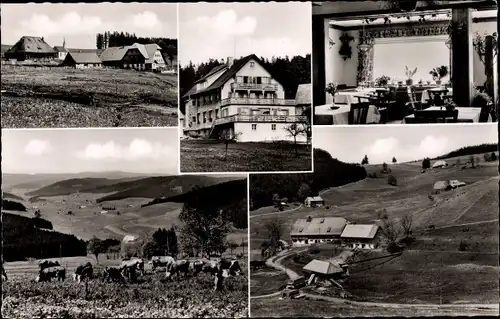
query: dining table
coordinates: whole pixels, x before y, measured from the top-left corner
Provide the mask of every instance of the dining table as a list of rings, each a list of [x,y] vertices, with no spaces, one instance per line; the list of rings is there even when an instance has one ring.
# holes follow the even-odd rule
[[[480,112],[481,114],[481,108],[463,107],[456,107],[458,110],[458,114],[457,123],[475,123],[479,122]],[[403,120],[402,124],[410,124],[415,123],[415,118],[414,114],[406,116]],[[438,111],[443,110],[446,108],[437,106],[433,106],[425,109],[427,111],[437,110]],[[489,115],[488,123],[492,121],[491,115]]]
[[[430,98],[430,94],[429,91],[433,92],[432,91],[440,93],[440,95],[444,96],[445,97],[451,98],[453,94],[453,89],[451,88],[439,87],[437,88],[433,88],[422,91],[421,102],[425,104],[426,103],[428,103]]]

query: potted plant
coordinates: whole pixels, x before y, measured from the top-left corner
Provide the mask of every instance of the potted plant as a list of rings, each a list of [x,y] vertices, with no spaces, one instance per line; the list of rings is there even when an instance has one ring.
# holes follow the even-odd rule
[[[423,81],[421,78],[418,83],[420,85],[418,86],[423,86]]]
[[[443,65],[432,69],[429,73],[431,76],[432,74],[433,79],[436,83],[437,85],[441,85],[441,79],[448,75],[448,67]]]
[[[387,87],[390,80],[390,77],[385,75],[383,75],[379,77],[375,80],[375,85],[378,87]]]
[[[413,77],[416,73],[418,68],[416,67],[413,71],[406,66],[405,67],[405,74],[407,78],[406,83],[406,85],[411,86],[413,83]]]
[[[335,100],[335,96],[338,91],[337,86],[338,88],[337,84],[333,83],[329,83],[326,88],[325,91],[325,92],[330,94],[331,95],[333,100]]]

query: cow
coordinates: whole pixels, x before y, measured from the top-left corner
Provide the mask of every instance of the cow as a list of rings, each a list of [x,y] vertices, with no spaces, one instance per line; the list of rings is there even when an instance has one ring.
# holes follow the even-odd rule
[[[143,277],[144,275],[144,262],[142,259],[134,257],[130,258],[132,259],[126,259],[122,260],[120,267],[124,269],[127,268],[136,268]]]
[[[40,272],[47,268],[52,267],[61,266],[58,261],[55,261],[45,260],[39,263]]]
[[[152,270],[154,271],[159,267],[166,267],[168,262],[169,262],[172,257],[168,256],[153,256],[150,262],[148,263],[152,264]]]
[[[219,270],[223,272],[224,276],[225,277],[237,275],[240,275],[242,270],[237,260],[229,260],[222,258],[218,260],[214,260],[206,261],[202,271],[212,273],[210,274],[215,275]]]
[[[119,267],[114,267],[108,266],[104,269],[103,274],[103,281],[109,282],[113,281],[114,282],[119,282],[123,283],[125,282],[124,278],[122,274],[122,269]]]
[[[191,261],[191,266],[193,270],[194,276],[196,276],[202,271],[205,264],[206,263],[202,260],[196,260],[192,262]]]
[[[91,279],[93,276],[93,268],[91,263],[87,262],[86,264],[83,264],[77,267],[74,274],[73,275],[73,280],[79,282],[83,279]]]
[[[176,273],[178,281],[180,278],[180,274],[183,273],[185,278],[188,275],[190,267],[190,262],[186,260],[178,260],[176,261],[173,257],[169,257],[165,260],[167,261],[166,266],[166,278],[168,279],[172,278]]]
[[[39,275],[36,279],[36,282],[42,282],[46,281],[50,282],[53,278],[57,278],[58,281],[64,281],[66,277],[66,271],[64,267],[60,266],[54,266],[46,268],[40,270]]]

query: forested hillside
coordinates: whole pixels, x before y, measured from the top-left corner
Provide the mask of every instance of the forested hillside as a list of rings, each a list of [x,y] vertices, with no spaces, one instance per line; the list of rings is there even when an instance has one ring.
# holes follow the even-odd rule
[[[444,159],[454,157],[472,155],[480,154],[485,153],[498,152],[498,144],[482,144],[480,145],[479,145],[463,147],[457,150],[455,150],[449,153],[435,158],[436,159]]]

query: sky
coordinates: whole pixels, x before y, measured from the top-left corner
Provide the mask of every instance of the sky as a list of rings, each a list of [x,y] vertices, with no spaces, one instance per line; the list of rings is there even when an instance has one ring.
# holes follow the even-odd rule
[[[178,132],[176,128],[115,129],[44,129],[2,130],[2,160],[1,167],[3,173],[35,174],[50,173],[69,173],[119,171],[134,173],[177,174],[178,168]]]
[[[461,125],[446,124],[444,125],[427,125],[419,126],[415,125],[397,126],[360,126],[338,127],[332,126],[326,127],[314,127],[313,142],[315,148],[320,148],[330,153],[332,157],[344,162],[353,163],[360,163],[364,156],[368,156],[370,164],[380,164],[384,162],[390,163],[394,156],[400,162],[405,162],[443,155],[462,147],[488,143],[498,143],[498,133],[496,124],[483,124]]]
[[[311,4],[306,2],[295,2],[283,3],[272,2],[268,3],[179,3],[179,60],[182,65],[186,65],[191,61],[195,64],[207,61],[211,58],[216,59],[231,57],[237,58],[254,53],[258,56],[268,58],[300,55],[304,56],[312,51],[311,33]]]
[[[23,36],[41,36],[51,46],[61,45],[65,37],[67,48],[96,48],[96,34],[106,31],[114,31],[134,33],[138,36],[177,38],[177,5],[173,3],[158,4],[154,3],[124,3],[76,4],[45,4],[1,4],[2,37],[1,44],[13,45]]]

